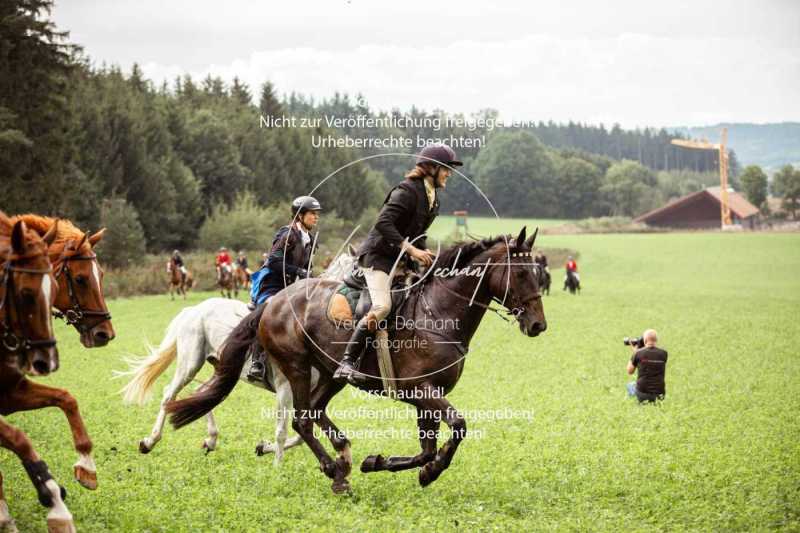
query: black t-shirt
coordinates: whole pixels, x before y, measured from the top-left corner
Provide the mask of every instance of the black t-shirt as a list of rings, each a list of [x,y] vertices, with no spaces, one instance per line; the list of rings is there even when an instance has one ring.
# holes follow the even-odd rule
[[[660,395],[665,394],[665,371],[668,355],[667,351],[654,347],[646,347],[637,351],[632,358],[632,364],[638,369],[637,386],[637,390],[642,393]]]

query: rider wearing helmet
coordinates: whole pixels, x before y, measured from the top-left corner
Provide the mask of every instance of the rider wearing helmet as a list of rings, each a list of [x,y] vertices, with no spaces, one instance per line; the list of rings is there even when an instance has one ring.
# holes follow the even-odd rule
[[[175,249],[172,255],[172,261],[176,268],[178,268],[181,274],[182,280],[185,282],[187,271],[183,260],[179,250]]]
[[[577,264],[572,256],[568,256],[568,259],[565,266],[565,273],[564,286],[562,290],[566,291],[567,287],[567,283],[570,277],[570,276],[574,277],[577,284],[580,285],[580,277],[579,277]]]
[[[426,231],[438,214],[439,206],[438,189],[445,187],[452,167],[463,165],[451,148],[442,144],[427,145],[417,156],[416,165],[406,176],[404,180],[389,192],[379,213],[377,220],[358,251],[359,265],[363,270],[372,303],[371,308],[356,325],[339,366],[334,375],[334,379],[357,384],[365,380],[365,376],[358,371],[358,363],[369,334],[391,311],[390,273],[399,255],[404,253],[425,266],[430,266],[434,256],[426,247]]]
[[[215,263],[217,278],[217,283],[219,283],[222,277],[222,269],[226,269],[229,273],[231,270],[231,260],[230,256],[227,251],[227,248],[223,246],[219,250],[217,255],[215,259]]]
[[[237,258],[236,263],[238,267],[242,268],[246,275],[249,277],[252,273],[248,267],[248,261],[245,253],[243,250],[239,250]]]
[[[261,270],[253,275],[251,294],[253,298],[248,306],[252,311],[259,305],[263,305],[270,297],[297,280],[309,277],[314,237],[311,233],[318,223],[321,204],[312,196],[300,196],[293,201],[291,208],[293,219],[291,224],[280,228],[272,241],[272,247]],[[248,379],[263,380],[265,368],[264,355],[262,351],[258,351],[254,356]]]

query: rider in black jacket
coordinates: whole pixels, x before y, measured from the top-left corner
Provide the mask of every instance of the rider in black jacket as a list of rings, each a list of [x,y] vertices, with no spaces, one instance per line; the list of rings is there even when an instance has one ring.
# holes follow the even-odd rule
[[[359,263],[368,286],[372,304],[370,309],[355,327],[339,367],[334,374],[334,379],[355,384],[364,381],[365,376],[358,371],[358,363],[370,331],[388,315],[391,309],[391,271],[399,256],[404,252],[423,265],[428,266],[432,263],[433,255],[426,247],[426,231],[439,213],[438,189],[445,187],[452,167],[462,165],[451,148],[445,145],[429,145],[418,154],[415,168],[408,173],[405,180],[393,188],[387,196],[376,222],[358,251]]]
[[[270,252],[262,269],[267,268],[267,272],[260,281],[258,293],[248,306],[253,311],[257,305],[262,305],[273,295],[298,280],[309,277],[314,237],[311,232],[317,224],[322,207],[316,199],[310,196],[300,196],[292,202],[293,221],[291,225],[281,227],[275,235]],[[250,379],[263,380],[265,369],[264,352],[259,350],[254,359],[248,377]]]

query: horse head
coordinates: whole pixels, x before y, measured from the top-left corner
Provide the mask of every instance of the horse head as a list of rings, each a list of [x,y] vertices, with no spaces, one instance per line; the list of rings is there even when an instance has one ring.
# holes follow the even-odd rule
[[[60,289],[55,305],[69,324],[74,326],[80,335],[81,344],[88,348],[105,346],[116,336],[103,293],[102,284],[104,273],[98,262],[94,248],[104,236],[105,228],[93,234],[82,233],[66,240],[60,255],[56,260],[57,267],[56,276]]]
[[[523,228],[515,239],[504,238],[495,246],[499,249],[492,255],[504,268],[493,268],[489,280],[489,285],[491,296],[504,304],[514,315],[522,332],[531,337],[537,336],[545,331],[547,327],[539,286],[539,281],[532,255],[533,246],[538,232],[538,227],[531,237],[526,239],[526,227]]]
[[[47,243],[34,231],[28,229],[23,221],[19,220],[13,223],[0,212],[0,263],[2,267],[0,289],[0,353],[18,357],[20,371],[37,375],[46,375],[58,369],[59,359],[53,332],[51,310],[58,292],[58,287],[54,279],[47,251]],[[47,238],[52,241],[52,235],[47,234]]]

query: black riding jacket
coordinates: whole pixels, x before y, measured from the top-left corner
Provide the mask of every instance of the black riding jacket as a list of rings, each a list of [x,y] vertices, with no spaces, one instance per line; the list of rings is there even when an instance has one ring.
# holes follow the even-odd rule
[[[433,208],[429,209],[429,202],[424,183],[422,178],[411,179],[407,178],[392,189],[385,199],[375,224],[358,250],[361,266],[370,267],[389,273],[402,249],[403,240],[407,238],[416,248],[426,249],[426,240],[425,233],[438,214],[439,210],[438,188],[436,192]]]
[[[274,237],[271,250],[267,259],[266,264],[270,272],[266,275],[261,283],[262,290],[269,288],[283,288],[293,283],[300,277],[307,277],[309,273],[314,235],[310,233],[311,241],[304,247],[301,231],[294,226],[282,226]]]

